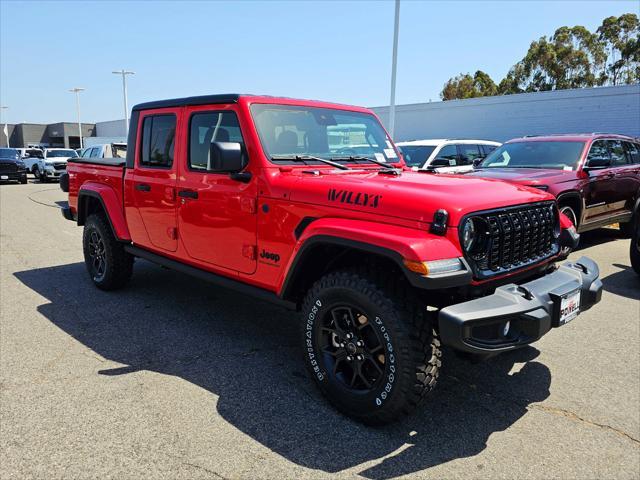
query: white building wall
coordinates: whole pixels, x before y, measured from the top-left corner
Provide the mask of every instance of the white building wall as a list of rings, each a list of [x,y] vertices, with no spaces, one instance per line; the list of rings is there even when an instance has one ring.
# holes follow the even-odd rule
[[[460,100],[402,105],[396,105],[395,141],[435,138],[469,138],[502,141],[521,136],[561,133],[602,132],[626,134],[640,137],[640,85],[618,86],[531,93]],[[372,108],[387,126],[389,107]]]
[[[110,121],[100,122],[96,122],[96,137],[107,137],[126,138],[126,127],[124,119]]]

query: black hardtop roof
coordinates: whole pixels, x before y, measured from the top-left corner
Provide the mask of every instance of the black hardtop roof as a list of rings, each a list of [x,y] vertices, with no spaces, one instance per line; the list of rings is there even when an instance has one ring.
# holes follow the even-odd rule
[[[242,95],[240,94],[216,94],[214,95],[210,95],[196,96],[163,100],[147,102],[135,105],[132,110],[135,111],[169,107],[191,106],[198,105],[215,104],[236,103]]]

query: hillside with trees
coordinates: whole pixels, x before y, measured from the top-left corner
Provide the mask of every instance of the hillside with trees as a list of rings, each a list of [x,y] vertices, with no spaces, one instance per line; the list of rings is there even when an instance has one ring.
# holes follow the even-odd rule
[[[472,75],[468,73],[459,75],[448,80],[441,93],[442,100],[460,99],[486,96],[612,85],[632,84],[640,82],[640,23],[637,14],[627,13],[618,17],[612,16],[605,19],[594,33],[582,26],[560,27],[549,37],[544,36],[532,42],[524,58],[514,65],[498,84],[485,72],[478,70]]]

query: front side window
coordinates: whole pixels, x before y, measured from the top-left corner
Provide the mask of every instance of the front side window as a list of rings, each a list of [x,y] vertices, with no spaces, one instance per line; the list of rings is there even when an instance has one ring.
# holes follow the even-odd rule
[[[603,165],[610,161],[609,149],[606,141],[600,140],[594,142],[591,147],[589,153],[587,157],[586,165],[595,164]]]
[[[446,145],[440,149],[435,158],[431,163],[438,166],[456,166],[458,162],[457,146],[453,145]]]
[[[232,142],[244,144],[242,135],[236,114],[234,112],[226,111],[224,112],[206,112],[193,114],[190,123],[189,152],[189,167],[196,170],[205,170],[210,169],[209,158],[210,146],[212,142]]]
[[[406,164],[410,167],[423,167],[428,159],[435,149],[435,146],[424,146],[410,145],[406,145],[401,147],[398,147],[403,155]]]
[[[609,143],[611,155],[611,165],[614,167],[627,165],[627,160],[624,148],[622,142],[619,140],[610,140]]]
[[[535,168],[569,170],[575,170],[586,142],[578,141],[541,141],[524,141],[504,144],[488,155],[480,165],[481,168]]]
[[[174,114],[156,115],[146,116],[143,122],[140,158],[140,164],[145,167],[162,168],[170,168],[173,162],[175,138],[176,118]]]
[[[274,161],[293,160],[301,156],[314,156],[349,163],[366,163],[366,160],[358,160],[357,157],[366,157],[386,162],[394,163],[399,160],[392,142],[374,115],[370,114],[336,109],[314,107],[262,104],[252,104],[251,111],[265,153]]]

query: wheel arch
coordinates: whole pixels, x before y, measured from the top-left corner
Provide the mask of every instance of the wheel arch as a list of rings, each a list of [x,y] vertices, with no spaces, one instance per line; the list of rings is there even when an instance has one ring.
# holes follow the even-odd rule
[[[119,200],[115,192],[112,188],[101,185],[94,186],[90,185],[85,185],[80,190],[78,194],[77,213],[77,225],[83,226],[88,216],[94,213],[103,213],[109,224],[116,239],[120,241],[130,241],[131,239],[122,210],[121,209]]]
[[[409,273],[403,265],[403,258],[399,253],[391,249],[368,243],[344,238],[325,235],[317,235],[306,240],[291,262],[281,288],[280,295],[283,299],[297,303],[303,298],[305,293],[312,284],[326,273],[341,268],[369,266],[377,266],[385,268],[390,274],[400,274],[410,282]]]
[[[582,224],[584,208],[583,199],[579,192],[575,191],[565,191],[567,192],[560,193],[557,197],[557,202],[559,209],[562,206],[568,206],[573,207],[575,211],[578,224],[576,227],[577,228]]]

